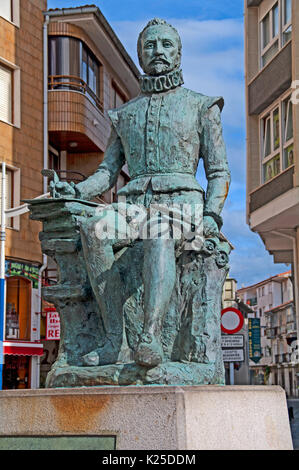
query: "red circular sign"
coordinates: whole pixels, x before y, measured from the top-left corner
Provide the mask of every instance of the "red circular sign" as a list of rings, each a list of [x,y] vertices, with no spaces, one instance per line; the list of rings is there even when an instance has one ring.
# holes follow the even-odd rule
[[[229,334],[234,334],[241,330],[243,326],[244,322],[244,319],[242,313],[237,309],[233,307],[229,307],[224,309],[221,311],[221,328],[222,332]]]

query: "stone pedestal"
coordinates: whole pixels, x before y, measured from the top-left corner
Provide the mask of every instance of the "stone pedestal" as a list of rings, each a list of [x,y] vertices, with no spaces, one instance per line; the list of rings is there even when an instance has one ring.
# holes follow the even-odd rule
[[[16,439],[10,439],[17,436],[35,437],[39,449],[40,437],[56,437],[56,443],[61,438],[80,437],[86,442],[89,435],[94,443],[97,436],[115,437],[116,449],[146,450],[288,450],[292,449],[292,443],[285,394],[281,387],[275,386],[131,386],[127,387],[106,387],[0,391],[0,449],[5,448],[9,438],[14,449]],[[21,444],[25,439],[18,439]]]

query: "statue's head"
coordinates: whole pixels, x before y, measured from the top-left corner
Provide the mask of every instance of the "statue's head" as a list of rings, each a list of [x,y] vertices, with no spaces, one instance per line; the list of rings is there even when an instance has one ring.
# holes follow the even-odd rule
[[[146,74],[156,76],[170,72],[178,68],[181,62],[181,52],[182,46],[180,37],[176,29],[164,20],[156,18],[148,22],[148,23],[138,36],[137,49],[140,66]]]

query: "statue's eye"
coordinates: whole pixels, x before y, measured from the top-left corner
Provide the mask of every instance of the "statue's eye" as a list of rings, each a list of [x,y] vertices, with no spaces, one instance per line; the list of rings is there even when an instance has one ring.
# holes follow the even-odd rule
[[[173,46],[171,42],[169,41],[164,41],[163,44],[164,47],[168,48]]]
[[[145,49],[152,49],[154,47],[154,43],[146,43],[145,45]]]

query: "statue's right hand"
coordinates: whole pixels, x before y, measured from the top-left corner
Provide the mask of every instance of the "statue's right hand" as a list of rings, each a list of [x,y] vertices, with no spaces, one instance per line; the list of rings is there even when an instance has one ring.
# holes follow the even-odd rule
[[[76,197],[76,194],[75,185],[73,182],[69,183],[60,181],[57,182],[51,181],[49,187],[50,185],[50,193],[53,198],[72,198]]]

